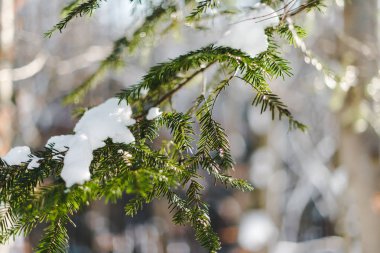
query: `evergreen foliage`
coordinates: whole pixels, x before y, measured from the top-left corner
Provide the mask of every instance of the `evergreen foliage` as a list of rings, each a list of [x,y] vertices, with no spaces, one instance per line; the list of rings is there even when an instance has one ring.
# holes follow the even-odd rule
[[[200,1],[191,13],[187,16],[187,20],[190,21],[192,21],[196,19],[199,19],[203,13],[207,11],[208,9],[216,7],[218,2],[217,0],[203,0],[201,1]]]
[[[252,191],[252,186],[246,181],[233,178],[228,174],[234,164],[227,136],[222,126],[213,118],[213,109],[220,93],[228,87],[233,79],[241,80],[251,87],[256,96],[251,104],[260,108],[262,113],[269,110],[273,118],[285,116],[289,121],[289,127],[302,130],[306,128],[303,124],[297,121],[277,95],[272,93],[267,81],[279,77],[284,78],[291,75],[291,70],[287,61],[281,57],[274,36],[279,35],[293,45],[294,39],[284,18],[277,27],[266,29],[270,44],[269,49],[253,58],[240,50],[224,46],[208,45],[152,67],[139,83],[120,92],[117,96],[120,100],[125,100],[133,108],[133,116],[138,122],[130,128],[137,141],[131,144],[114,143],[109,139],[104,147],[95,150],[91,166],[91,181],[67,189],[60,175],[63,165],[64,152],[60,152],[51,146],[33,154],[41,159],[39,167],[31,170],[27,168],[31,161],[18,165],[10,166],[0,159],[0,242],[4,243],[9,239],[18,235],[26,235],[41,222],[47,225],[36,252],[66,252],[68,247],[68,237],[66,227],[73,224],[70,217],[83,207],[95,200],[117,201],[124,194],[130,195],[131,199],[125,207],[126,214],[132,216],[139,212],[146,204],[158,198],[165,198],[169,203],[169,209],[173,214],[173,222],[180,225],[189,224],[195,231],[195,238],[211,252],[217,252],[221,248],[219,238],[212,229],[207,204],[202,198],[202,177],[199,171],[203,170],[214,178],[215,182],[243,191]],[[123,37],[117,40],[110,55],[100,63],[99,67],[92,75],[65,98],[64,103],[79,103],[91,88],[95,86],[98,80],[108,69],[121,66],[126,52],[134,53],[142,42],[140,34],[144,33],[149,37],[160,36],[174,27],[173,20],[169,19],[170,15],[178,10],[176,4],[165,1],[164,5],[154,6],[152,12],[135,32],[131,38]],[[149,121],[145,117],[151,108],[168,104],[175,93],[211,67],[217,70],[215,77],[210,83],[206,93],[199,96],[187,113],[180,113],[175,111],[165,112],[159,117]],[[45,34],[50,37],[56,31],[62,31],[73,18],[84,15],[89,15],[100,6],[102,0],[74,0],[63,9],[63,19]],[[193,1],[186,1],[187,18],[182,22],[197,22],[202,19],[209,8],[219,9],[218,1],[205,0],[197,3]],[[150,144],[157,138],[159,131],[164,128],[170,131],[172,138],[163,142],[161,148],[154,150]],[[321,1],[309,0],[292,12],[321,7]],[[295,26],[300,37],[306,35],[301,27]],[[264,1],[274,7],[282,1]],[[147,95],[143,94],[143,90],[148,90]],[[220,10],[221,15],[227,10]]]
[[[91,15],[94,11],[96,9],[100,7],[100,2],[104,1],[102,0],[88,0],[86,1],[76,0],[71,1],[65,8],[64,6],[62,13],[64,16],[60,22],[55,25],[52,29],[45,33],[45,36],[50,37],[51,37],[54,32],[57,31],[62,32],[62,31],[67,25],[71,20],[78,16],[89,15]]]
[[[121,37],[114,42],[113,50],[111,52],[100,64],[96,71],[90,76],[80,85],[64,97],[64,104],[79,103],[91,88],[96,87],[97,82],[109,69],[113,69],[124,66],[123,57],[126,52],[133,53],[142,42],[143,38],[146,40],[150,37],[154,37],[157,26],[166,21],[176,9],[175,5],[171,5],[164,8],[161,6],[155,7],[151,15],[147,16],[144,23],[136,30],[130,39],[126,36]],[[174,27],[174,23],[172,22],[164,28],[165,32],[169,32],[172,27]],[[156,32],[162,36],[164,32]],[[144,36],[140,35],[144,34]]]

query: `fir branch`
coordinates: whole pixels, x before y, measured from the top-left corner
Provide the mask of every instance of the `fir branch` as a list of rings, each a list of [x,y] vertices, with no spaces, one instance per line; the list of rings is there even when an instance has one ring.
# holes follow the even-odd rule
[[[220,168],[219,164],[215,161],[212,159],[203,157],[199,159],[199,161],[200,165],[211,175],[214,177],[216,183],[218,182],[222,184],[226,187],[231,187],[239,190],[245,192],[251,191],[254,189],[252,185],[246,181],[242,179],[240,179],[234,178],[230,176],[220,172]]]
[[[214,176],[216,180],[217,180],[227,187],[231,187],[239,190],[245,192],[253,191],[254,189],[252,185],[245,180],[241,179],[233,178],[232,176],[226,175],[219,173],[213,173],[212,175]]]
[[[134,145],[108,144],[109,148],[97,151],[101,158],[101,162],[94,172],[95,178],[103,178],[105,179],[98,183],[102,192],[111,193],[118,189],[129,194],[136,194],[144,198],[149,202],[153,192],[155,189],[153,185],[164,182],[169,186],[177,186],[181,182],[181,178],[188,173],[178,162],[159,152],[152,150],[145,144],[139,142]],[[124,163],[114,158],[118,156],[122,159],[128,159]],[[124,152],[129,155],[124,158]],[[112,153],[107,154],[103,151]],[[113,158],[114,162],[110,163]]]
[[[160,125],[166,125],[170,130],[173,137],[173,141],[177,146],[179,150],[184,150],[192,148],[192,144],[194,133],[192,126],[193,122],[194,123],[191,116],[187,114],[173,112],[171,113],[165,113],[159,118]]]
[[[289,122],[289,128],[292,129],[298,129],[302,131],[306,131],[307,127],[299,121],[295,120],[293,116],[288,109],[286,105],[282,102],[278,96],[272,93],[268,90],[264,90],[256,89],[257,93],[257,94],[252,103],[252,105],[256,106],[261,105],[261,113],[265,112],[268,108],[271,111],[273,120],[276,116],[276,110],[278,115],[279,121],[283,115],[287,117]]]
[[[187,21],[193,21],[199,19],[200,19],[201,15],[208,10],[208,9],[217,7],[218,3],[218,0],[203,0],[199,2],[198,3],[194,10],[186,17]]]
[[[22,202],[26,200],[30,195],[34,193],[34,188],[41,184],[42,184],[43,180],[48,177],[56,178],[59,174],[62,166],[62,162],[51,158],[57,154],[54,150],[46,148],[45,150],[35,153],[40,157],[44,157],[39,168],[32,170],[27,169],[28,163],[20,166],[12,166],[0,167],[0,201],[7,202],[5,203]]]
[[[210,219],[207,205],[202,202],[198,201],[190,196],[189,200],[184,200],[175,193],[169,190],[166,193],[166,197],[169,202],[169,208],[172,208],[172,211],[176,210],[176,211],[173,217],[173,221],[174,223],[183,225],[189,223],[195,231],[195,236],[198,242],[199,241],[201,245],[209,250],[209,252],[216,253],[221,247],[221,245],[218,237],[211,227]],[[198,183],[193,183],[196,181],[192,181],[192,188],[191,193],[194,196],[198,196],[198,190],[202,187],[199,187]],[[191,204],[195,204],[192,207]]]
[[[68,236],[67,232],[66,225],[70,219],[67,215],[59,215],[44,231],[43,237],[40,241],[36,250],[37,253],[66,253],[68,248]]]
[[[218,164],[218,169],[225,171],[233,168],[233,161],[227,136],[224,130],[219,123],[215,121],[212,117],[212,104],[211,102],[212,98],[207,99],[209,100],[205,100],[203,104],[200,108],[197,113],[197,118],[199,119],[200,129],[200,138],[198,144],[198,150],[196,156],[200,158],[200,163],[203,167],[207,167],[209,159],[213,160],[214,162]]]
[[[195,180],[191,180],[191,182],[188,188],[186,193],[188,200],[187,204],[189,205],[196,204],[194,205],[199,205],[201,202],[201,192],[204,188],[200,183]]]
[[[184,86],[187,84],[194,78],[199,74],[203,72],[214,64],[214,62],[210,62],[209,64],[204,67],[202,66],[200,66],[201,68],[192,74],[183,81],[177,85],[174,89],[171,90],[167,93],[162,96],[158,101],[154,103],[152,107],[158,106],[159,105],[170,98],[178,91]]]
[[[132,217],[136,215],[138,212],[138,211],[142,210],[144,202],[144,198],[140,197],[135,197],[129,201],[125,207],[125,211],[127,215]]]
[[[163,95],[156,101],[153,104],[150,108],[153,107],[155,107],[159,105],[172,98],[172,96],[201,73],[203,72],[214,64],[214,62],[212,62],[205,66],[206,67],[200,66],[201,67],[200,69],[196,71],[188,77],[184,78],[182,82],[181,82],[174,88],[170,89],[167,93]],[[148,110],[145,110],[142,114],[136,117],[137,120],[139,120],[147,114]]]
[[[147,89],[151,94],[158,90],[160,91],[157,97],[155,97],[152,106],[158,105],[167,99],[171,97],[174,93],[185,85],[197,75],[215,63],[225,64],[233,69],[233,71],[244,71],[246,76],[253,80],[254,79],[260,79],[256,82],[260,84],[265,84],[263,70],[258,67],[256,61],[243,52],[239,50],[226,47],[218,47],[211,45],[188,53],[167,62],[159,64],[151,68],[149,72],[145,75],[140,83],[120,92],[117,96],[118,97],[125,100],[129,103],[139,100],[140,96],[142,90]],[[191,70],[195,71],[188,77],[180,78],[178,77]],[[173,82],[178,82],[178,78],[183,82],[173,86]],[[159,95],[166,91],[166,95],[162,96]]]
[[[6,229],[7,230],[0,230],[0,244],[5,244],[10,238],[14,239],[16,236],[23,235],[27,235],[31,233],[32,229],[33,229],[39,224],[45,221],[47,217],[41,216],[37,217],[33,217],[26,219],[22,219],[18,217],[16,217],[14,222],[10,224],[9,225]]]
[[[141,142],[145,140],[145,139],[151,141],[152,141],[158,137],[159,133],[158,133],[160,126],[156,120],[150,121],[143,119],[143,116],[136,117],[137,121],[138,119],[139,124],[136,124],[131,127],[131,130],[136,139]]]
[[[78,3],[74,2],[69,3],[64,9],[68,10],[67,15],[66,13],[63,19],[59,22],[50,30],[45,33],[45,36],[50,38],[55,31],[57,31],[62,32],[62,31],[67,25],[71,20],[78,16],[91,15],[95,9],[99,8],[100,7],[100,3],[105,0],[88,0],[78,5]]]
[[[72,0],[72,1],[67,4],[67,5],[63,7],[61,11],[61,15],[64,17],[71,11],[80,4],[82,0]]]
[[[1,204],[0,207],[0,244],[5,243],[11,234],[9,233],[11,228],[13,227],[17,220],[17,218],[13,211],[11,207],[6,204]]]
[[[158,6],[153,11],[150,15],[146,17],[143,23],[134,33],[130,39],[124,36],[115,41],[114,44],[113,49],[107,58],[102,61],[96,71],[92,74],[81,84],[67,95],[64,97],[63,102],[64,104],[79,103],[89,91],[97,86],[99,80],[109,69],[116,68],[123,65],[123,60],[122,58],[125,52],[133,53],[144,40],[148,37],[153,36],[156,28],[161,22],[163,18],[167,17],[177,9],[173,6],[166,7]],[[142,39],[142,34],[144,34],[144,39]]]
[[[274,31],[287,41],[288,41],[288,43],[296,47],[297,46],[296,39],[294,36],[293,32],[290,30],[289,25],[288,23],[282,23],[281,25],[275,28],[270,28],[271,32],[269,33],[273,34]],[[294,29],[298,37],[302,39],[303,38],[305,38],[307,34],[305,30],[301,27],[296,25],[294,25]]]
[[[217,252],[221,247],[220,241],[218,236],[213,230],[211,226],[211,222],[210,220],[208,206],[204,202],[197,199],[192,199],[196,202],[191,209],[191,220],[192,226],[195,231],[195,236],[202,246],[206,248],[211,252]],[[193,181],[189,188],[193,185]]]
[[[288,61],[279,56],[279,52],[277,51],[277,47],[275,43],[271,40],[269,40],[269,46],[267,51],[260,54],[256,57],[255,56],[255,61],[257,65],[261,67],[269,78],[275,78],[282,77],[283,79],[292,75],[291,70],[292,70],[290,66]]]

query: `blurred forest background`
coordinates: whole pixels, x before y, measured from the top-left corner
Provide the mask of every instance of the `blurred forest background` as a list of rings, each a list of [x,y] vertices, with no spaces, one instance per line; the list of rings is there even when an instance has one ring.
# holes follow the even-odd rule
[[[280,95],[297,118],[309,126],[309,132],[289,131],[287,121],[272,121],[269,114],[260,115],[259,109],[251,107],[252,96],[238,81],[223,93],[218,105],[216,115],[228,133],[236,164],[235,176],[248,179],[256,188],[252,193],[244,193],[217,186],[211,181],[206,187],[205,195],[210,207],[213,225],[222,239],[223,253],[378,253],[380,249],[380,177],[379,154],[380,114],[380,76],[377,64],[379,56],[378,26],[379,18],[378,0],[325,0],[326,6],[321,13],[310,13],[297,16],[291,21],[306,28],[308,35],[304,41],[296,40],[297,49],[282,42],[282,51],[286,59],[290,60],[294,75],[284,80],[274,80],[271,85],[276,94]],[[134,5],[126,0],[115,0],[104,2],[93,18],[79,18],[61,34],[56,34],[48,39],[42,35],[57,22],[63,3],[59,1],[27,0],[0,0],[0,156],[16,145],[26,145],[39,150],[50,136],[71,133],[75,120],[72,116],[73,107],[62,106],[62,98],[91,74],[112,49],[112,42],[123,35],[131,33],[146,14],[143,3]],[[70,253],[176,253],[205,252],[195,240],[191,229],[172,225],[166,201],[156,201],[133,218],[126,217],[123,210],[127,197],[115,204],[93,203],[74,218],[77,228],[70,227]],[[209,43],[213,38],[205,31],[198,31],[180,25],[171,33],[144,41],[135,54],[126,57],[126,66],[118,71],[110,71],[86,100],[86,105],[95,105],[114,95],[121,89],[136,83],[152,65]],[[199,83],[206,82],[209,78],[206,74],[174,97],[173,107],[183,112],[191,103],[200,89]],[[0,252],[29,252],[38,240],[42,226],[27,238],[19,238],[0,248]],[[226,0],[227,4],[253,4],[258,1]],[[246,35],[242,34],[237,40],[244,40]]]

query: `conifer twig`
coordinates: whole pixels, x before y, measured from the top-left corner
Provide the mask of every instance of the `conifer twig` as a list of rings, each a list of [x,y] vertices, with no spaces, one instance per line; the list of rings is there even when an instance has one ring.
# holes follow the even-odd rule
[[[184,81],[177,85],[177,87],[171,90],[167,93],[162,96],[159,100],[154,103],[153,104],[150,108],[153,107],[155,107],[159,105],[165,101],[170,98],[178,91],[184,86],[188,83],[199,74],[203,72],[210,67],[215,63],[215,61],[208,64],[208,65],[196,71],[184,80]],[[138,121],[142,120],[144,116],[148,113],[148,109],[141,114],[135,117],[136,120]]]

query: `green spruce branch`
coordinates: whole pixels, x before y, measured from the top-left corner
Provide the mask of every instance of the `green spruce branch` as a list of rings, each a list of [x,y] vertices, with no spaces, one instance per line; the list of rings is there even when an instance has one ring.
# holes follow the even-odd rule
[[[81,3],[78,2],[80,1],[73,1],[68,4],[63,10],[63,14],[64,16],[60,22],[53,26],[53,28],[45,33],[46,38],[47,37],[51,37],[55,31],[63,32],[61,31],[67,26],[70,21],[79,16],[90,15],[98,8],[100,7],[100,3],[105,0],[88,0]]]
[[[29,234],[37,225],[43,223],[47,226],[36,249],[37,252],[66,252],[68,248],[67,226],[72,223],[70,217],[95,200],[103,199],[114,203],[126,194],[132,197],[125,207],[126,215],[136,215],[145,205],[158,198],[166,198],[169,204],[168,208],[173,214],[173,222],[180,225],[190,224],[195,231],[195,238],[211,252],[217,252],[221,246],[218,236],[212,229],[208,206],[203,197],[202,174],[200,170],[206,171],[217,183],[243,191],[252,191],[252,186],[244,180],[233,178],[229,174],[234,165],[227,134],[220,123],[213,118],[213,111],[217,100],[221,92],[231,85],[233,79],[239,79],[250,85],[256,95],[252,104],[263,112],[270,111],[273,118],[287,117],[290,128],[305,130],[305,126],[296,120],[287,107],[276,94],[271,93],[268,81],[277,78],[284,78],[291,75],[290,63],[281,57],[277,43],[272,38],[277,34],[294,44],[294,37],[286,23],[281,22],[279,26],[265,30],[270,40],[268,50],[253,58],[238,49],[228,47],[211,45],[192,51],[152,67],[139,83],[120,92],[117,97],[132,106],[133,116],[138,122],[130,128],[137,141],[128,145],[107,140],[105,146],[94,151],[90,168],[91,180],[82,184],[66,189],[60,174],[63,168],[65,152],[56,151],[53,145],[33,154],[41,159],[39,167],[32,170],[27,168],[31,160],[23,164],[10,166],[0,159],[0,242],[4,243],[12,237]],[[116,41],[110,55],[100,63],[99,68],[81,85],[65,98],[66,103],[75,103],[81,100],[90,89],[96,86],[97,81],[108,69],[116,67],[122,63],[125,51],[133,53],[142,42],[141,33],[154,37],[159,30],[159,24],[165,23],[171,13],[178,11],[173,4],[167,8],[157,7],[130,39],[123,37]],[[173,111],[165,112],[159,117],[149,121],[145,117],[150,109],[157,106],[164,108],[175,94],[189,84],[196,81],[196,77],[206,72],[211,72],[217,68],[215,77],[198,97],[186,114]],[[83,1],[73,0],[63,10],[63,19],[45,35],[51,36],[54,31],[62,31],[76,16],[89,15],[98,8],[102,0],[89,0]],[[204,13],[209,9],[218,7],[217,1],[204,0],[198,3],[186,20],[193,22],[209,17]],[[309,0],[284,15],[295,15],[301,12],[320,7],[321,1]],[[168,129],[170,133],[169,140],[162,142],[162,147],[156,151],[150,144],[155,141],[162,129]],[[302,28],[296,26],[296,32],[301,38],[305,34]],[[170,23],[164,27],[164,32],[174,24]],[[265,1],[275,5],[277,1]]]
[[[145,21],[134,33],[129,40],[127,36],[124,36],[115,41],[111,52],[108,57],[101,61],[99,67],[83,82],[76,88],[63,98],[63,104],[76,104],[82,101],[88,91],[96,87],[99,81],[109,69],[115,69],[125,65],[123,58],[126,52],[131,53],[135,52],[139,45],[145,41],[150,37],[157,36],[157,26],[161,24],[163,20],[167,19],[176,10],[175,6],[163,7],[158,5],[150,15],[145,18]],[[173,25],[169,24],[165,30],[166,33]]]

